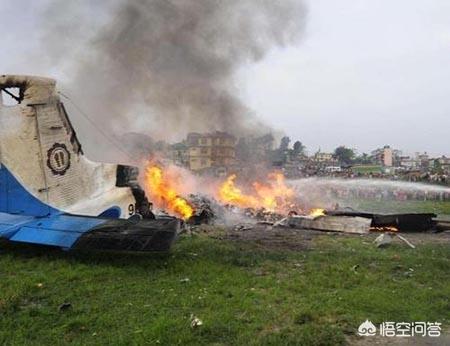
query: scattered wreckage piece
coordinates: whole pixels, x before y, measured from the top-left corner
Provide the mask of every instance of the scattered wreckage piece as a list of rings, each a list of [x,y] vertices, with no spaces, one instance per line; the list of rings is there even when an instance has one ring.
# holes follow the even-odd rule
[[[435,226],[435,222],[432,220],[438,215],[431,213],[415,213],[393,214],[381,214],[352,211],[345,211],[338,210],[334,211],[326,211],[326,215],[358,217],[368,218],[372,220],[371,227],[379,229],[393,227],[400,231],[426,231],[431,229]]]
[[[350,233],[365,234],[370,232],[371,220],[365,217],[353,216],[332,216],[326,215],[313,218],[309,216],[300,216],[294,215],[289,217],[286,222],[288,226],[292,228],[307,229],[323,231],[339,232]]]
[[[325,211],[324,215],[316,217],[293,215],[287,218],[286,224],[291,228],[307,229],[338,232],[363,234],[372,231],[393,233],[400,231],[426,231],[435,228],[438,224],[433,219],[437,215],[430,213],[385,214],[378,214],[354,211]],[[443,229],[450,226],[450,222],[447,223],[443,222],[440,224]]]
[[[403,241],[410,247],[413,249],[415,249],[415,245],[414,245],[410,242],[404,237],[398,234],[395,234],[395,236],[396,236]]]
[[[234,231],[246,231],[251,230],[255,227],[253,225],[245,224],[239,224],[241,225],[237,225],[234,227]]]
[[[387,233],[382,233],[373,241],[376,245],[379,248],[383,247],[387,247],[391,243],[393,239],[391,234]]]
[[[288,217],[286,217],[282,219],[273,223],[273,227],[277,227],[280,226],[285,225],[288,219]]]
[[[397,237],[413,249],[415,249],[416,248],[414,244],[413,244],[404,237],[396,233],[381,233],[374,241],[374,242],[378,248],[385,247],[386,247],[392,243],[393,239],[393,237]]]
[[[434,221],[435,223],[434,229],[439,232],[448,231],[450,231],[450,220],[435,219]]]

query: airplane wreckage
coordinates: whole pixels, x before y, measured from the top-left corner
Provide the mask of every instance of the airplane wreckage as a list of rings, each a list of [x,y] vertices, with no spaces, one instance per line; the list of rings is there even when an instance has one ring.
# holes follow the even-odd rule
[[[226,212],[227,204],[194,196],[189,202],[183,199],[193,210],[185,220],[165,215],[155,216],[145,192],[138,182],[138,169],[131,166],[93,162],[86,158],[64,106],[57,93],[55,80],[46,78],[25,76],[0,75],[0,90],[16,101],[16,105],[5,105],[0,97],[0,238],[12,241],[53,246],[65,249],[115,250],[134,251],[167,251],[186,223],[194,225],[202,223],[220,222],[220,216]],[[293,210],[286,216],[263,209],[240,207],[240,211],[248,218],[275,226],[312,230],[352,233],[419,231],[449,229],[450,223],[435,219],[435,214],[401,214],[383,215],[347,210],[321,211],[307,215],[299,215]],[[232,188],[232,192],[241,191]]]
[[[86,158],[64,107],[55,89],[56,82],[52,79],[24,76],[0,75],[0,89],[18,102],[15,106],[8,106],[0,102],[0,237],[13,241],[54,246],[66,249],[86,249],[144,251],[163,251],[168,250],[180,229],[181,220],[171,217],[155,218],[150,209],[150,204],[137,180],[137,169],[131,166],[93,162]]]

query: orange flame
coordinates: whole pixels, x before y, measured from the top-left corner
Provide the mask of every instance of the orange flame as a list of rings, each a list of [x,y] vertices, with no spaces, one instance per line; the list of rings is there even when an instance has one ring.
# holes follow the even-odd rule
[[[221,202],[235,205],[240,207],[261,208],[265,208],[271,210],[279,210],[293,204],[292,200],[294,196],[294,191],[285,184],[284,177],[281,173],[272,173],[268,175],[268,181],[265,183],[255,182],[252,184],[253,190],[248,194],[243,193],[241,189],[235,185],[236,175],[229,176],[219,189],[218,197]]]
[[[379,232],[398,232],[398,228],[397,228],[393,226],[372,226],[374,227],[370,227],[370,231]]]
[[[241,190],[235,186],[235,181],[236,177],[235,173],[227,178],[225,182],[220,186],[219,193],[219,199],[223,202],[232,204],[241,207],[251,207],[255,208],[258,207],[258,201],[255,197],[248,195],[243,194]]]
[[[272,210],[292,204],[292,199],[294,196],[294,191],[290,188],[285,185],[284,175],[280,173],[272,173],[268,175],[269,184],[262,184],[258,182],[254,182],[253,186],[257,193],[264,207],[268,209]]]
[[[309,212],[309,216],[311,216],[315,218],[315,217],[324,216],[325,214],[325,210],[320,208],[315,208],[313,209]]]
[[[148,193],[154,204],[161,209],[167,209],[184,219],[188,219],[193,215],[194,211],[193,207],[183,198],[179,196],[176,179],[173,179],[163,172],[161,168],[151,163],[149,163],[146,168],[145,173],[145,181]]]

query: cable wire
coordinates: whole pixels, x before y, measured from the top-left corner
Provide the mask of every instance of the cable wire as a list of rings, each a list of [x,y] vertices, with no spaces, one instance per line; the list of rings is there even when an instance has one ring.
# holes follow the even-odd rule
[[[88,115],[88,114],[81,109],[71,98],[60,91],[58,91],[58,95],[59,94],[69,101],[83,116],[86,120],[88,120],[91,125],[99,132],[117,149],[127,156],[130,160],[134,160],[130,152],[112,137],[99,127],[97,125]]]

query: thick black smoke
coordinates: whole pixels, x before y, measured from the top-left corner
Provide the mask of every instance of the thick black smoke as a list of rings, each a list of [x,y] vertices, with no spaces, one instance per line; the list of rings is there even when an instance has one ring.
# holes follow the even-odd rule
[[[110,3],[107,8],[97,3],[83,6],[83,2],[64,2],[69,5],[53,4],[48,12],[46,36],[43,42],[49,46],[47,51],[54,54],[61,64],[72,69],[66,74],[77,100],[82,100],[84,108],[106,127],[123,130],[139,130],[156,138],[175,138],[174,134],[183,135],[190,131],[202,131],[223,130],[239,135],[264,129],[241,100],[235,81],[236,73],[243,65],[260,61],[272,48],[296,43],[302,35],[306,11],[302,0],[124,0]],[[101,26],[91,23],[98,16]]]

